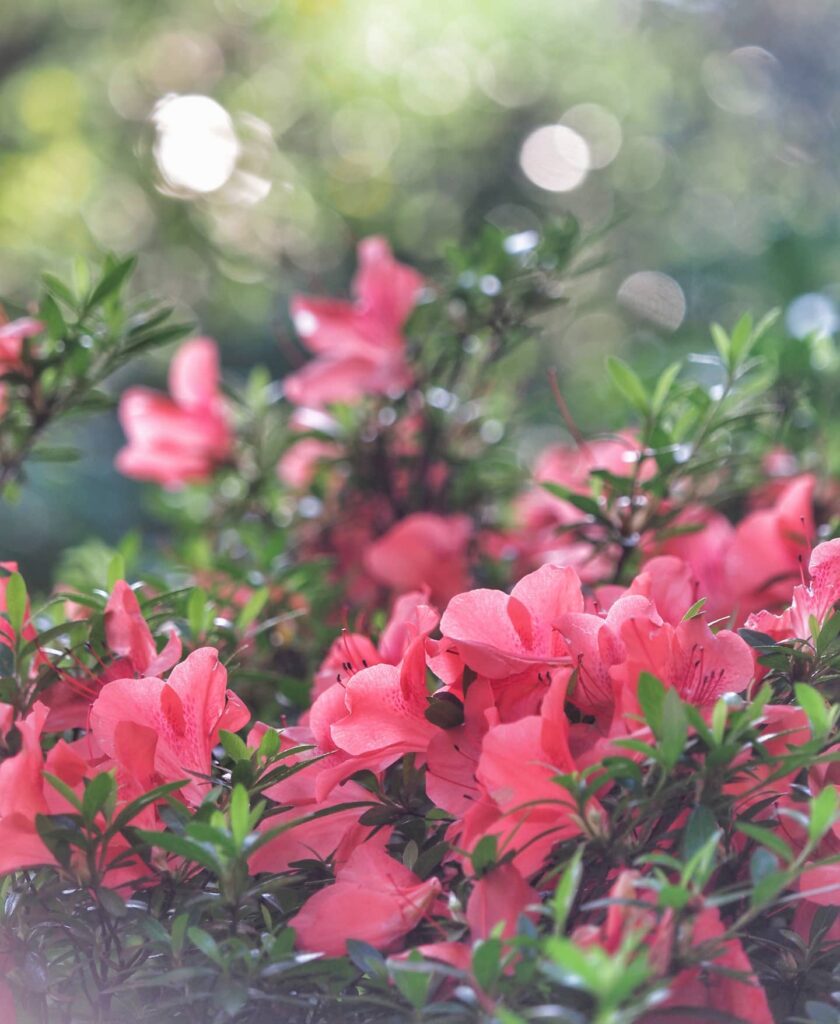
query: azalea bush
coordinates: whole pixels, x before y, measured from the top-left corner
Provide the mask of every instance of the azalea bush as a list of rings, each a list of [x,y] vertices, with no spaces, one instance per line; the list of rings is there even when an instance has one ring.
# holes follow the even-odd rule
[[[384,238],[363,239],[349,298],[297,297],[292,306],[301,367],[277,382],[261,368],[224,380],[215,343],[156,307],[126,299],[132,262],[111,259],[68,284],[50,277],[29,312],[0,328],[0,486],[7,501],[26,485],[29,460],[75,458],[61,438],[65,419],[109,405],[109,376],[138,354],[178,339],[166,393],[131,387],[118,398],[125,440],[114,471],[145,481],[161,531],[67,551],[51,593],[30,595],[15,562],[4,562],[0,579],[0,830],[2,1019],[27,1022],[218,1021],[557,1021],[563,1024],[840,1022],[840,738],[840,522],[832,462],[834,356],[825,338],[787,339],[772,315],[712,329],[708,347],[644,373],[614,356],[604,366],[604,435],[584,435],[540,338],[541,318],[596,261],[569,217],[522,236],[489,231],[427,278],[397,260]],[[524,460],[537,416],[551,440]]]

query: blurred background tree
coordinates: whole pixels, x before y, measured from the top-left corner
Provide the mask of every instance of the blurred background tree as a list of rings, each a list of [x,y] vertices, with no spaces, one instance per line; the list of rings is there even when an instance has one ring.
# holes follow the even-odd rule
[[[631,345],[642,363],[659,363],[695,340],[709,318],[731,323],[742,310],[783,306],[790,333],[834,335],[840,323],[840,249],[835,242],[839,169],[840,6],[828,0],[486,0],[132,0],[6,0],[0,8],[0,290],[10,315],[28,300],[41,270],[67,271],[71,258],[103,250],[140,253],[139,286],[180,307],[223,343],[226,363],[234,369],[265,359],[277,373],[300,359],[285,310],[290,293],[346,289],[356,239],[371,232],[387,233],[403,258],[429,268],[446,243],[467,238],[488,221],[513,233],[538,230],[552,213],[570,210],[589,234],[604,230],[605,265],[576,284],[569,304],[546,325],[545,364],[559,364],[575,413],[588,430],[611,425],[602,375],[603,353]],[[121,437],[113,414],[85,428],[82,463],[38,469],[20,507],[2,510],[2,557],[20,557],[29,574],[44,581],[61,547],[96,533],[111,541],[140,519],[137,486],[117,477],[110,464]],[[161,380],[165,359],[142,368],[148,382]],[[830,339],[824,360],[837,359]]]

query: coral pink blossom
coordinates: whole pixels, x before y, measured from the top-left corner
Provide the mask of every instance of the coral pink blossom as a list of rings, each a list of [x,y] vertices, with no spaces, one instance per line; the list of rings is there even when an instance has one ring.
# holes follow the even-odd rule
[[[673,687],[684,701],[700,706],[710,705],[727,692],[741,693],[748,687],[754,676],[754,663],[751,649],[738,634],[724,629],[714,634],[701,615],[680,623],[676,627],[649,617],[631,617],[624,622],[621,629],[621,638],[627,654],[621,664],[609,670],[619,687],[625,712],[639,713],[636,695],[641,672],[647,672],[655,676],[667,687]]]
[[[169,670],[181,657],[181,643],[177,633],[172,631],[164,649],[159,653],[150,629],[141,611],[136,594],[125,581],[120,580],[115,583],[105,609],[105,636],[108,646],[113,653],[127,659],[136,673],[149,676]]]
[[[49,810],[44,792],[43,768],[44,762],[40,739],[48,710],[42,703],[37,703],[26,718],[17,721],[16,726],[20,736],[20,749],[15,755],[0,762],[0,875],[26,867],[55,863],[54,859],[37,832],[35,821],[37,814],[46,814]],[[11,723],[10,715],[4,715],[5,722]]]
[[[99,674],[81,677],[66,673],[45,692],[44,699],[51,711],[46,727],[53,731],[86,727],[89,708],[104,684],[132,675],[154,676],[169,670],[181,657],[182,646],[178,635],[173,629],[160,654],[152,633],[142,614],[136,594],[124,580],[115,583],[105,608],[104,621],[106,643],[112,652],[119,657]]]
[[[535,890],[527,884],[515,866],[509,862],[495,867],[475,883],[469,898],[466,915],[473,939],[488,939],[501,924],[501,938],[513,938],[516,934],[519,917],[525,913],[529,905],[539,904],[539,897]]]
[[[212,750],[218,742],[220,728],[235,731],[247,722],[249,713],[239,699],[226,689],[227,673],[213,648],[200,648],[171,671],[167,682],[155,677],[116,680],[105,685],[91,708],[90,721],[95,740],[106,754],[152,785],[179,780],[190,780],[181,792],[189,803],[198,804],[210,786],[204,779],[210,772]]]
[[[667,1001],[660,1010],[641,1020],[646,1024],[683,1024],[685,1017],[678,1008],[683,1007],[695,1010],[727,1015],[727,1019],[736,1019],[747,1024],[774,1024],[774,1019],[764,990],[755,977],[752,967],[740,941],[736,938],[723,940],[725,929],[717,909],[710,906],[700,912],[694,920],[692,935],[693,948],[707,942],[713,951],[704,966],[685,970],[674,978]]]
[[[120,401],[119,417],[129,443],[117,454],[116,467],[127,476],[156,482],[166,487],[175,488],[188,482],[206,479],[217,465],[227,459],[231,446],[231,432],[219,386],[219,362],[217,345],[209,338],[197,338],[184,344],[173,359],[169,374],[170,397],[146,388],[132,388],[125,392]]]
[[[411,382],[402,329],[416,302],[423,283],[422,277],[413,269],[395,260],[386,241],[378,236],[364,239],[358,246],[359,269],[353,283],[354,302],[318,298],[298,297],[293,300],[292,311],[295,324],[303,342],[316,358],[284,381],[285,395],[295,404],[318,408],[331,403],[352,401],[366,395],[384,394],[405,389]]]
[[[336,867],[340,867],[356,847],[368,837],[371,829],[358,823],[362,808],[339,810],[308,821],[302,820],[312,813],[337,807],[342,804],[370,800],[370,794],[356,783],[349,780],[322,800],[317,800],[316,789],[320,761],[312,759],[310,751],[288,757],[285,763],[290,766],[312,761],[309,765],[265,790],[265,797],[288,809],[264,819],[258,826],[259,832],[269,831],[294,821],[302,823],[270,840],[249,859],[249,871],[253,874],[264,872],[280,873],[287,870],[297,861],[333,858]],[[248,736],[249,746],[257,745],[266,728],[259,722]],[[284,736],[280,742],[288,748],[290,740]]]
[[[394,603],[390,617],[377,646],[366,635],[344,631],[332,644],[316,674],[311,699],[315,699],[335,682],[344,683],[358,671],[379,664],[396,665],[401,661],[410,644],[420,636],[427,636],[437,625],[439,617],[437,611],[428,604],[428,592],[412,591],[399,597]]]
[[[573,569],[547,565],[521,579],[508,595],[498,590],[479,589],[457,595],[450,602],[441,620],[441,631],[445,639],[456,648],[464,662],[476,672],[497,679],[531,668],[570,664],[568,651],[557,626],[558,617],[567,612],[583,612],[584,604],[579,578]]]
[[[464,723],[454,728],[440,729],[432,737],[427,749],[426,793],[435,805],[458,817],[462,816],[481,795],[476,773],[483,739],[488,730],[499,723],[499,715],[495,706],[491,682],[480,677],[469,686],[464,701]]]
[[[333,723],[330,734],[339,749],[353,756],[365,755],[393,748],[396,757],[409,752],[424,752],[438,729],[424,716],[428,705],[423,637],[412,644],[399,666],[380,664],[363,670],[352,677],[345,687],[346,716]]]
[[[777,616],[767,611],[761,611],[749,617],[744,625],[764,633],[776,640],[784,640],[793,638],[808,639],[812,637],[812,619],[819,625],[823,624],[840,599],[840,538],[820,544],[813,550],[809,564],[809,583],[796,586],[790,607]]]
[[[542,715],[532,715],[490,728],[483,740],[476,775],[481,795],[464,818],[461,845],[470,851],[486,833],[497,836],[500,854],[516,850],[514,863],[524,876],[529,876],[540,868],[555,843],[581,833],[572,798],[555,780],[557,775],[575,772],[578,767],[568,746],[568,721],[563,710],[566,681],[558,679],[553,684],[544,702]]]
[[[311,897],[290,923],[296,932],[299,947],[308,951],[321,952],[329,956],[339,956],[345,953],[347,939],[361,940],[381,950],[389,950],[422,920],[441,889],[439,880],[433,877],[424,882],[386,852],[384,838],[376,837],[355,850],[344,866],[336,872],[336,881]]]
[[[472,531],[472,521],[465,515],[440,516],[432,513],[414,513],[399,521],[383,536],[368,545],[363,554],[364,568],[375,581],[399,593],[428,587],[433,601],[444,603],[470,585],[467,550]]]

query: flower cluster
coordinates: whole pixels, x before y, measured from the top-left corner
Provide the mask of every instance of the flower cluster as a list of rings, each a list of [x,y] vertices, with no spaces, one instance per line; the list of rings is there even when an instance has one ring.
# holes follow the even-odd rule
[[[543,448],[528,479],[513,454],[499,455],[493,394],[482,382],[547,294],[557,254],[517,264],[494,247],[481,274],[460,273],[455,289],[425,281],[376,237],[361,243],[353,301],[295,299],[293,323],[313,359],[283,382],[283,400],[264,378],[222,390],[217,346],[204,337],[183,344],[171,365],[168,396],[135,387],[122,396],[119,415],[129,442],[116,458],[122,473],[161,485],[156,498],[178,524],[174,546],[135,573],[127,543],[94,581],[70,561],[61,569],[74,578],[34,611],[15,563],[0,566],[0,871],[7,896],[0,957],[7,969],[0,1006],[41,1019],[155,1020],[155,1001],[181,1019],[257,1020],[268,1005],[302,1021],[327,1006],[352,1020],[435,1019],[666,1024],[688,1019],[774,1024],[819,1005],[831,1012],[840,929],[840,711],[840,539],[832,539],[834,487],[813,470],[813,459],[760,437],[752,356],[768,325],[715,334],[723,385],[714,392],[668,367],[649,389],[625,363],[611,362],[612,382],[636,412],[636,425],[590,440],[579,434],[558,388],[554,397],[572,440]],[[37,364],[26,343],[47,325],[23,320],[0,331],[22,400]],[[430,359],[412,324],[446,341]]]

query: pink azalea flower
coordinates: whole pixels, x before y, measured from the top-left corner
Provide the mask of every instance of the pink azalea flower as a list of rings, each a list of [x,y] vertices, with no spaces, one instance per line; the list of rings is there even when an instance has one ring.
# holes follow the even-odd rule
[[[641,712],[637,702],[638,682],[643,671],[655,676],[666,686],[676,689],[681,699],[700,707],[711,705],[726,692],[741,693],[748,687],[754,676],[754,661],[750,647],[738,634],[728,630],[713,633],[701,614],[675,626],[647,617],[630,617],[621,626],[621,638],[627,653],[621,664],[611,668],[609,672],[618,685],[624,714]]]
[[[579,578],[573,569],[547,565],[521,579],[508,595],[498,590],[479,589],[457,595],[450,602],[441,620],[441,633],[471,669],[490,678],[501,679],[528,669],[550,668],[570,664],[569,652],[557,626],[558,617],[565,613],[584,611],[584,602]]]
[[[316,358],[284,381],[285,395],[295,404],[319,408],[331,403],[352,401],[366,395],[385,394],[403,390],[411,384],[411,373],[406,360],[402,329],[414,306],[424,281],[415,270],[395,260],[384,238],[370,237],[358,245],[359,270],[353,282],[354,302],[298,296],[292,303],[293,318],[303,342]]]
[[[371,830],[359,823],[361,808],[352,808],[334,812],[298,825],[266,843],[249,859],[249,871],[253,874],[264,872],[278,873],[289,870],[293,862],[312,859],[325,860],[332,855],[337,868],[342,866],[355,848],[369,836]],[[314,760],[310,765],[265,790],[264,796],[289,809],[264,819],[258,826],[258,831],[268,831],[293,821],[304,819],[309,814],[350,802],[370,800],[370,793],[350,780],[319,801],[316,791],[320,761]],[[256,746],[267,727],[258,722],[247,738],[249,746]],[[311,751],[288,758],[285,763],[291,765],[311,761]],[[287,736],[281,736],[281,745],[297,744]]]
[[[83,728],[87,726],[90,706],[106,683],[130,676],[154,676],[170,669],[181,658],[182,646],[178,635],[173,629],[165,646],[159,654],[152,633],[143,616],[135,593],[125,581],[120,580],[115,583],[105,608],[104,621],[106,642],[111,651],[118,656],[117,660],[107,666],[101,674],[82,678],[66,673],[44,693],[44,700],[51,710],[46,727],[53,732],[70,728]]]
[[[467,549],[472,533],[472,523],[469,517],[462,515],[441,516],[433,513],[413,513],[399,521],[382,536],[368,545],[363,554],[364,568],[376,582],[398,593],[425,588],[429,589],[433,601],[443,603],[467,588],[470,581],[467,556]]]
[[[745,623],[747,627],[764,633],[779,641],[793,638],[812,639],[812,618],[821,627],[840,599],[840,538],[819,544],[812,552],[809,564],[809,583],[796,586],[790,607],[777,616],[768,611],[760,611],[750,616]]]
[[[539,896],[511,862],[495,867],[476,882],[469,897],[466,915],[473,940],[489,938],[498,925],[502,925],[500,938],[511,938],[516,935],[519,917],[524,914],[530,905],[539,904]]]
[[[0,875],[23,868],[55,863],[54,859],[37,832],[35,821],[36,815],[50,813],[44,791],[44,758],[41,747],[41,735],[47,715],[47,708],[37,701],[29,715],[15,723],[20,735],[20,748],[18,753],[0,762]],[[3,714],[7,730],[12,722],[11,714]]]
[[[290,922],[297,935],[298,947],[336,957],[345,953],[348,938],[363,941],[381,950],[389,950],[422,920],[441,890],[440,881],[433,877],[424,882],[386,852],[385,837],[380,834],[357,848],[336,874],[336,881],[312,896]]]
[[[202,778],[210,773],[212,751],[218,742],[220,728],[235,732],[247,722],[249,714],[242,702],[226,688],[227,673],[213,648],[200,648],[171,671],[167,682],[155,677],[116,680],[105,685],[91,708],[90,721],[94,739],[105,754],[121,764],[145,784],[155,785],[176,780],[190,780],[181,792],[189,804],[199,804],[210,785]]]
[[[153,481],[170,488],[208,478],[215,467],[228,457],[232,443],[231,432],[219,386],[220,371],[217,345],[209,338],[197,338],[182,345],[172,362],[169,374],[170,397],[142,387],[129,389],[121,398],[118,415],[129,442],[117,455],[116,466],[126,476]]]
[[[774,1019],[764,990],[756,978],[749,960],[738,938],[723,940],[725,928],[717,908],[708,907],[695,916],[691,943],[694,947],[707,942],[714,951],[709,957],[708,966],[692,968],[681,972],[674,978],[669,997],[664,1005],[648,1018],[642,1018],[642,1024],[649,1019],[651,1024],[683,1024],[685,1018],[676,1007],[685,1007],[727,1015],[746,1024],[774,1024]],[[668,1012],[668,1007],[674,1007],[673,1013]]]
[[[382,633],[378,647],[366,635],[344,631],[332,644],[315,677],[311,700],[316,699],[335,682],[346,683],[351,676],[365,668],[380,664],[396,665],[401,661],[412,642],[420,636],[427,636],[437,625],[439,616],[436,610],[428,604],[429,596],[428,591],[412,591],[397,598],[393,606],[390,619]]]

